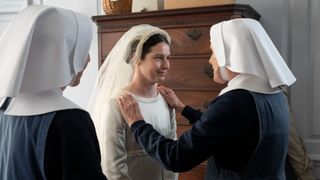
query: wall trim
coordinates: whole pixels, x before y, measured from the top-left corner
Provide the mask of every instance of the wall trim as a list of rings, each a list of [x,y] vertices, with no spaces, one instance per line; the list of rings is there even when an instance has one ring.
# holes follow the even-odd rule
[[[14,1],[6,0],[8,1],[0,0],[0,15],[13,14],[15,14],[19,12],[26,7],[27,3],[27,1],[26,0]]]

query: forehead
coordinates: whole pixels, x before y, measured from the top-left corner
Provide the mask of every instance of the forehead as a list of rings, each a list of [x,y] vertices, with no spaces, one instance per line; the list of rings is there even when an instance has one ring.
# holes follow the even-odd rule
[[[167,43],[163,42],[159,42],[161,43],[158,43],[150,48],[149,54],[150,53],[170,53],[170,47]]]

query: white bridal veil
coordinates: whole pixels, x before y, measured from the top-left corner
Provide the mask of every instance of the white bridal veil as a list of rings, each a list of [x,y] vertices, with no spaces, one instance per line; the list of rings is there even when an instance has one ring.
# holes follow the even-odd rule
[[[144,24],[135,26],[128,30],[119,40],[108,55],[100,69],[98,75],[93,92],[88,105],[88,109],[90,113],[95,124],[97,131],[98,135],[100,130],[102,133],[105,129],[102,125],[103,121],[107,120],[107,114],[104,113],[107,103],[110,98],[113,98],[122,91],[122,89],[128,85],[131,81],[133,76],[134,68],[134,63],[140,60],[142,51],[143,45],[148,39],[151,36],[155,34],[160,34],[164,36],[170,43],[170,38],[168,34],[163,30],[157,27],[156,27],[150,25]]]

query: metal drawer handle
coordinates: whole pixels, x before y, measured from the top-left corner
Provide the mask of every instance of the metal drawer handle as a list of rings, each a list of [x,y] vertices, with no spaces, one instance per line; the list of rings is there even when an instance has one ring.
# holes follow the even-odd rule
[[[201,69],[202,73],[206,75],[208,78],[212,79],[213,77],[213,69],[211,65],[209,64],[208,64],[202,68]]]
[[[210,103],[210,101],[206,100],[204,100],[206,101],[201,104],[203,109],[205,109],[203,110],[207,109]]]
[[[187,36],[194,41],[195,41],[200,38],[202,34],[201,33],[200,29],[199,28],[195,28],[193,29],[192,29],[187,32]]]

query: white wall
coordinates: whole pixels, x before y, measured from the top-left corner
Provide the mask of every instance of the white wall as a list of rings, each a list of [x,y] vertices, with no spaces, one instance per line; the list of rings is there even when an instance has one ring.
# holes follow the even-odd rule
[[[292,17],[290,21],[291,27],[289,32],[290,34],[290,45],[289,49],[291,62],[291,67],[298,79],[294,86],[291,89],[291,100],[293,111],[297,119],[298,130],[304,141],[307,149],[313,160],[316,160],[315,165],[317,176],[320,180],[320,116],[319,112],[320,108],[320,97],[319,93],[320,87],[320,82],[318,78],[320,73],[320,66],[319,62],[320,56],[319,52],[320,38],[319,34],[320,26],[319,17],[320,19],[320,13],[318,9],[320,8],[320,2],[317,0],[307,0],[303,1],[295,0],[290,0],[290,17]]]
[[[27,6],[27,1],[25,0],[0,0],[0,34],[2,33],[4,29],[13,17],[24,8]]]
[[[287,38],[283,38],[282,36],[285,35],[286,27],[288,23],[288,18],[286,5],[283,0],[236,0],[236,3],[243,4],[248,4],[254,8],[261,16],[260,22],[263,26],[275,45],[278,49],[286,61],[287,61],[286,55],[287,56],[286,48],[286,44]]]

